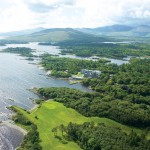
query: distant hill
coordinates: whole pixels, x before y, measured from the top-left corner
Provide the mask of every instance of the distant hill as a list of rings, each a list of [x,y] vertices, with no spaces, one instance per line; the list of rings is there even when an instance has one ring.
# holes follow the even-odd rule
[[[120,32],[129,31],[133,29],[133,27],[125,25],[111,25],[113,26],[108,26],[93,28],[78,28],[77,30],[84,32],[96,34],[100,34],[110,32]]]
[[[92,29],[95,31],[102,32],[120,32],[129,31],[133,29],[133,27],[124,25],[111,25],[113,26],[109,26],[96,28]]]
[[[144,25],[140,25],[142,26],[138,26],[133,29],[129,32],[132,36],[141,36],[139,37],[143,36],[141,37],[145,36],[145,37],[149,36],[150,38],[149,34],[150,36],[150,26]]]
[[[94,35],[92,35],[88,33],[84,33],[71,28],[52,28],[54,29],[50,29],[42,30],[43,31],[33,33],[28,35],[18,36],[10,37],[6,39],[17,40],[35,42],[53,42],[70,41],[72,40],[77,41],[96,41],[94,40],[101,41],[108,41],[107,39],[100,37],[98,37]]]
[[[150,26],[146,25],[134,26],[121,25],[117,24],[119,25],[105,26],[106,27],[89,28],[78,28],[74,29],[70,28],[53,28],[49,29],[41,28],[31,29],[19,31],[10,32],[4,33],[0,33],[0,36],[10,36],[6,39],[10,40],[14,40],[32,42],[55,42],[74,41],[83,41],[97,42],[116,41],[116,39],[120,40],[120,38],[122,39],[126,39],[131,40],[134,38],[147,38],[147,40],[150,36]]]
[[[28,29],[17,31],[8,32],[0,33],[0,36],[14,36],[27,35],[31,34],[35,32],[39,32],[45,30],[45,28],[39,27],[40,28]]]
[[[111,25],[113,26],[109,26],[94,28],[84,28],[78,29],[78,30],[83,32],[92,34],[97,35],[101,35],[117,37],[117,36],[124,37],[150,37],[150,26],[146,25],[135,26],[119,25]]]

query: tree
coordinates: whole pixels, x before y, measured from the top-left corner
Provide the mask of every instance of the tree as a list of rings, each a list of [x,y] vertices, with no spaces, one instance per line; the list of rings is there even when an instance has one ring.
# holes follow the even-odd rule
[[[51,130],[54,134],[54,136],[57,136],[57,127],[55,127]]]
[[[62,123],[59,127],[60,131],[61,129],[62,135],[62,137],[65,130],[65,127]]]

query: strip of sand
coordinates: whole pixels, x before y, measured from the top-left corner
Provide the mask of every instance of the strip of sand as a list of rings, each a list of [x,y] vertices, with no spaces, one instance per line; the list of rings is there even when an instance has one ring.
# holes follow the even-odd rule
[[[11,128],[16,129],[23,133],[25,136],[27,133],[28,132],[24,129],[14,124],[14,122],[10,120],[6,120],[8,121],[2,121],[4,122],[0,123],[0,125],[5,125]]]

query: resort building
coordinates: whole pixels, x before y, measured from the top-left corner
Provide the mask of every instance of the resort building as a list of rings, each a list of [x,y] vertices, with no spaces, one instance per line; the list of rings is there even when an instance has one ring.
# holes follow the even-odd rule
[[[91,70],[83,69],[82,68],[81,73],[84,74],[85,79],[86,78],[95,78],[99,77],[99,76],[101,73],[101,71],[95,70]]]

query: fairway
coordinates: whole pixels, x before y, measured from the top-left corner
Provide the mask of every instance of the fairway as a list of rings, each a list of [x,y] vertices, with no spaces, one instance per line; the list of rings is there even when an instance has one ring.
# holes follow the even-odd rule
[[[24,115],[26,116],[26,117],[37,125],[38,129],[40,135],[41,143],[40,143],[43,148],[43,150],[51,150],[49,149],[56,150],[80,150],[81,148],[75,143],[70,141],[64,144],[63,143],[62,141],[54,137],[54,135],[51,130],[55,127],[60,125],[61,124],[67,125],[70,122],[81,124],[84,122],[89,122],[94,121],[95,123],[102,122],[100,123],[104,123],[107,125],[119,127],[124,131],[128,133],[134,128],[127,127],[129,126],[122,125],[112,120],[104,118],[92,117],[85,117],[74,110],[70,108],[66,108],[63,104],[53,101],[48,101],[43,103],[42,104],[40,108],[38,108],[34,109],[30,114],[23,110],[19,108],[16,109]],[[141,133],[142,131],[138,129],[134,129],[137,133]],[[61,136],[61,134],[62,133],[58,132],[58,135]],[[36,115],[38,119],[35,118]]]

